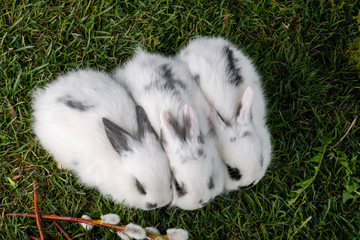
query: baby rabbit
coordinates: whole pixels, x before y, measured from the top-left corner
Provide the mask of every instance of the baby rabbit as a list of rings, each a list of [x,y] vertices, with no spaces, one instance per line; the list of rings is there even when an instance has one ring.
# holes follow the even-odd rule
[[[96,188],[104,195],[109,195],[113,200],[126,206],[148,210],[164,206],[172,201],[171,175],[167,157],[163,150],[160,142],[151,125],[143,108],[135,105],[133,100],[122,86],[114,81],[111,77],[104,73],[88,70],[80,70],[68,73],[49,84],[43,89],[38,89],[33,95],[33,129],[41,144],[54,156],[55,160],[66,168],[73,171],[83,183]]]
[[[208,101],[214,108],[212,120],[218,140],[219,151],[223,159],[227,166],[228,173],[225,179],[225,186],[226,190],[244,189],[253,186],[263,177],[268,166],[271,160],[271,142],[270,135],[266,126],[266,105],[259,76],[249,58],[244,55],[239,49],[227,41],[221,38],[197,38],[191,42],[177,54],[177,59],[185,63]]]
[[[172,205],[188,210],[196,209],[207,205],[214,197],[222,192],[224,188],[224,172],[225,167],[221,160],[216,148],[214,134],[212,134],[208,119],[210,115],[210,108],[195,82],[186,79],[192,78],[184,65],[172,59],[138,50],[133,58],[122,68],[118,69],[114,75],[115,79],[127,86],[138,104],[143,106],[156,133],[160,135],[169,160],[174,179],[173,184],[174,191]]]

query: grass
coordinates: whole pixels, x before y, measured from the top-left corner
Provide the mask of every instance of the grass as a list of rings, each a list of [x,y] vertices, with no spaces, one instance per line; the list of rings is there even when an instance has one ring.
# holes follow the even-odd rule
[[[191,3],[178,1],[25,1],[5,0],[0,3],[0,104],[1,108],[0,137],[0,212],[34,212],[32,182],[35,177],[39,183],[40,213],[80,217],[84,212],[96,219],[102,214],[111,212],[120,214],[124,224],[131,222],[146,226],[156,226],[163,232],[172,227],[186,228],[194,239],[360,239],[360,211],[359,196],[360,180],[358,156],[360,152],[359,104],[360,98],[358,73],[349,62],[347,51],[349,44],[360,35],[355,17],[359,14],[359,1],[248,1],[195,1]],[[198,35],[210,35],[223,36],[239,46],[253,59],[263,77],[269,108],[269,124],[272,134],[274,153],[273,161],[264,179],[252,189],[222,195],[205,208],[194,211],[184,211],[180,209],[167,207],[152,211],[128,210],[101,197],[97,192],[82,185],[68,172],[57,169],[54,161],[37,142],[31,128],[31,91],[44,85],[69,69],[89,67],[105,71],[110,71],[127,60],[139,44],[152,52],[160,52],[167,55],[174,54],[192,38]],[[0,239],[27,239],[27,233],[38,234],[34,219],[1,217],[0,226]],[[90,232],[84,232],[79,225],[72,223],[61,224],[76,239],[114,239],[116,234],[106,229],[97,228]],[[43,227],[46,235],[56,239],[62,239],[52,222],[43,221]]]

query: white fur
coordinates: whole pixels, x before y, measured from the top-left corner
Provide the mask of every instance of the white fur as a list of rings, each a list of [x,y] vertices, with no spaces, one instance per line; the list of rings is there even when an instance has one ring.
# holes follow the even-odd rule
[[[199,85],[203,93],[207,99],[229,126],[215,124],[215,128],[218,138],[218,144],[219,150],[225,163],[234,168],[239,169],[242,176],[240,180],[236,180],[226,177],[225,186],[227,190],[241,189],[247,186],[256,184],[264,175],[267,168],[271,160],[271,141],[269,132],[266,123],[266,105],[260,78],[255,69],[250,59],[231,43],[221,38],[207,38],[201,37],[192,41],[177,54],[177,59],[186,63],[192,75],[198,78]],[[254,97],[251,109],[253,118],[252,124],[248,125],[251,136],[245,140],[240,138],[244,130],[238,120],[239,116],[237,114],[244,91],[249,87],[254,91]],[[238,86],[230,82],[231,77],[227,67],[226,46],[231,52],[237,72],[244,81]],[[258,164],[262,154],[263,165]],[[230,142],[233,137],[237,137],[237,141]]]
[[[165,143],[163,145],[170,161],[170,166],[175,177],[173,186],[174,190],[172,205],[185,209],[190,210],[202,207],[223,191],[224,185],[224,166],[216,149],[215,141],[215,136],[209,134],[210,128],[208,120],[209,112],[210,108],[194,81],[190,81],[186,78],[192,78],[187,70],[185,65],[172,59],[138,50],[134,57],[122,68],[119,68],[115,74],[115,79],[127,86],[138,104],[144,107],[149,119],[157,134],[161,135],[162,139]],[[187,118],[191,124],[185,139],[181,139],[171,122],[178,122],[179,128],[183,129]],[[180,196],[176,189],[176,181],[179,186],[185,185],[186,195]],[[198,138],[200,130],[204,137],[204,144],[199,143]],[[214,184],[212,189],[208,188],[211,176]],[[166,73],[171,75],[171,81],[167,80]]]
[[[87,70],[81,70],[66,74],[48,85],[43,89],[39,89],[34,93],[33,106],[33,115],[34,119],[33,128],[41,144],[54,156],[55,160],[66,168],[73,171],[80,179],[84,183],[99,190],[102,194],[111,196],[117,203],[122,203],[126,206],[148,210],[147,203],[161,207],[170,203],[172,199],[171,182],[171,175],[168,160],[156,135],[148,131],[140,140],[137,136],[138,132],[137,115],[135,104],[123,87],[104,73]],[[102,118],[106,118],[122,128],[128,133],[127,143],[132,151],[124,151],[120,155],[114,148],[107,136]],[[143,186],[147,194],[141,194],[136,187],[136,178]],[[84,105],[85,111],[67,105],[80,103]]]

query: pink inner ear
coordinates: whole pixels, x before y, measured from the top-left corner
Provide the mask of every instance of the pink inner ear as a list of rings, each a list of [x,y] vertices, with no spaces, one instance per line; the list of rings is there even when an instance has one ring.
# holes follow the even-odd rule
[[[189,132],[191,136],[189,137],[193,137],[198,135],[199,133],[199,128],[198,124],[197,117],[194,111],[189,105],[185,104],[183,107],[183,112],[184,122],[187,117],[189,121],[190,119],[190,127]]]
[[[243,121],[251,119],[250,118],[251,109],[254,97],[254,93],[251,87],[247,87],[243,95],[241,102],[242,106],[241,107],[239,119]]]
[[[197,118],[194,112],[194,111],[189,105],[185,104],[183,107],[183,116],[185,117],[189,117],[187,118],[191,119],[192,125],[195,124],[193,125],[197,126]]]
[[[212,125],[213,123],[214,127],[217,123],[216,120],[217,122],[216,116],[217,118],[217,114],[216,111],[213,107],[209,105],[210,106],[209,110],[210,108],[209,115],[209,119]]]
[[[169,122],[171,117],[170,116],[168,112],[161,112],[160,115],[160,127],[162,130],[162,132],[166,138],[167,137],[170,136],[171,138],[175,138],[175,134],[173,129],[170,123]]]

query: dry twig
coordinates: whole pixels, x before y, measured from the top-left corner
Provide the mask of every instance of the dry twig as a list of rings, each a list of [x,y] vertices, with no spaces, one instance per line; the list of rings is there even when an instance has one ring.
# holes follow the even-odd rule
[[[346,132],[338,142],[331,147],[334,148],[339,144],[339,143],[343,141],[343,140],[348,134],[351,129],[354,125],[358,117],[357,115],[352,122],[350,126]]]
[[[39,212],[38,202],[37,189],[37,184],[35,179],[33,183],[34,193],[34,199],[35,207],[36,221],[39,231],[41,240],[45,240],[44,234],[42,230],[41,221],[41,216]]]
[[[57,223],[54,219],[53,222],[55,225],[66,238],[66,239],[71,240],[72,240],[72,239],[68,233],[61,227],[59,223]]]
[[[41,240],[41,238],[39,237],[37,237],[33,235],[28,235],[29,239],[34,240]]]

